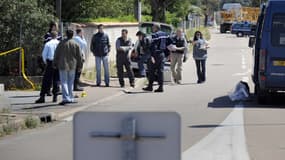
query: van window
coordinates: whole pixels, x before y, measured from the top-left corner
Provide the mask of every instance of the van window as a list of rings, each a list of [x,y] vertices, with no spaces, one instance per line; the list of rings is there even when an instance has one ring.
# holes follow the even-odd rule
[[[271,34],[271,42],[273,46],[285,46],[285,13],[283,14],[276,14],[273,16]]]

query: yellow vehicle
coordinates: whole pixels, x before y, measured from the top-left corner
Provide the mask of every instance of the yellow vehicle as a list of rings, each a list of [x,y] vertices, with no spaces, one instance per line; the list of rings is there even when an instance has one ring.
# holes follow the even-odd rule
[[[240,3],[226,3],[223,5],[223,9],[224,10],[220,11],[221,22],[220,27],[220,32],[222,33],[226,33],[226,32],[231,30],[231,27],[233,23],[240,22],[248,22],[252,24],[255,24],[256,22],[260,11],[259,8],[253,7],[242,7]]]

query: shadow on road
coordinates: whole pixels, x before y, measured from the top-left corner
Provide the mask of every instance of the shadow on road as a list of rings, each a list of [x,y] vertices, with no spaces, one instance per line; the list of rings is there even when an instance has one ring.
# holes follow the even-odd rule
[[[27,95],[23,96],[11,96],[8,98],[28,98],[39,97],[39,95]]]
[[[229,125],[213,124],[206,124],[192,125],[187,127],[190,128],[211,128],[226,127],[232,127],[247,126],[262,126],[260,127],[265,126],[285,126],[285,123],[265,123],[261,124],[260,122],[260,124],[256,123],[247,123],[243,124],[237,124]]]
[[[265,108],[280,109],[285,109],[285,95],[275,95],[270,97],[270,101],[268,104],[264,105],[258,104],[258,103],[255,96],[252,94],[249,99],[248,101],[238,102],[232,102],[228,96],[223,96],[213,99],[213,101],[208,103],[208,107],[211,108],[237,108],[241,107],[246,108],[262,108],[267,109]]]

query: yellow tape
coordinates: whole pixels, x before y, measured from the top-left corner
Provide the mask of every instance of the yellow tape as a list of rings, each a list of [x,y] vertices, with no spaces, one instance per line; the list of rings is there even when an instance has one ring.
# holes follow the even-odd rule
[[[28,78],[25,73],[25,53],[23,48],[21,47],[20,47],[4,52],[0,53],[0,56],[6,55],[10,53],[14,52],[18,50],[20,50],[21,54],[20,53],[21,59],[21,72],[24,79],[32,86],[33,90],[35,90],[35,86],[33,82],[30,80]]]
[[[10,53],[21,49],[21,47],[19,47],[5,52],[0,53],[0,56],[6,55]]]

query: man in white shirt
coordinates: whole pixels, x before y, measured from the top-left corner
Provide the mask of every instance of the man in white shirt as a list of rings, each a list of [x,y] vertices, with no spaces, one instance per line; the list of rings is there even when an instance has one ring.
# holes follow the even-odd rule
[[[80,48],[83,61],[84,62],[86,58],[87,47],[87,43],[83,35],[83,30],[81,28],[77,28],[79,29],[76,29],[76,34],[77,34],[74,38],[75,41],[79,44]],[[82,69],[82,67],[80,70],[76,70],[76,73],[74,81],[74,86],[73,90],[76,91],[83,91],[83,89],[79,87],[79,82]]]
[[[43,76],[41,89],[40,94],[40,98],[34,102],[37,103],[45,103],[45,93],[47,93],[51,85],[53,85],[52,94],[53,92],[53,102],[57,102],[57,97],[59,89],[58,80],[59,82],[59,74],[57,69],[55,69],[53,65],[54,53],[56,49],[59,42],[57,39],[57,33],[56,31],[52,31],[51,33],[52,39],[46,43],[43,50],[42,55],[43,60],[46,65],[45,71]]]

